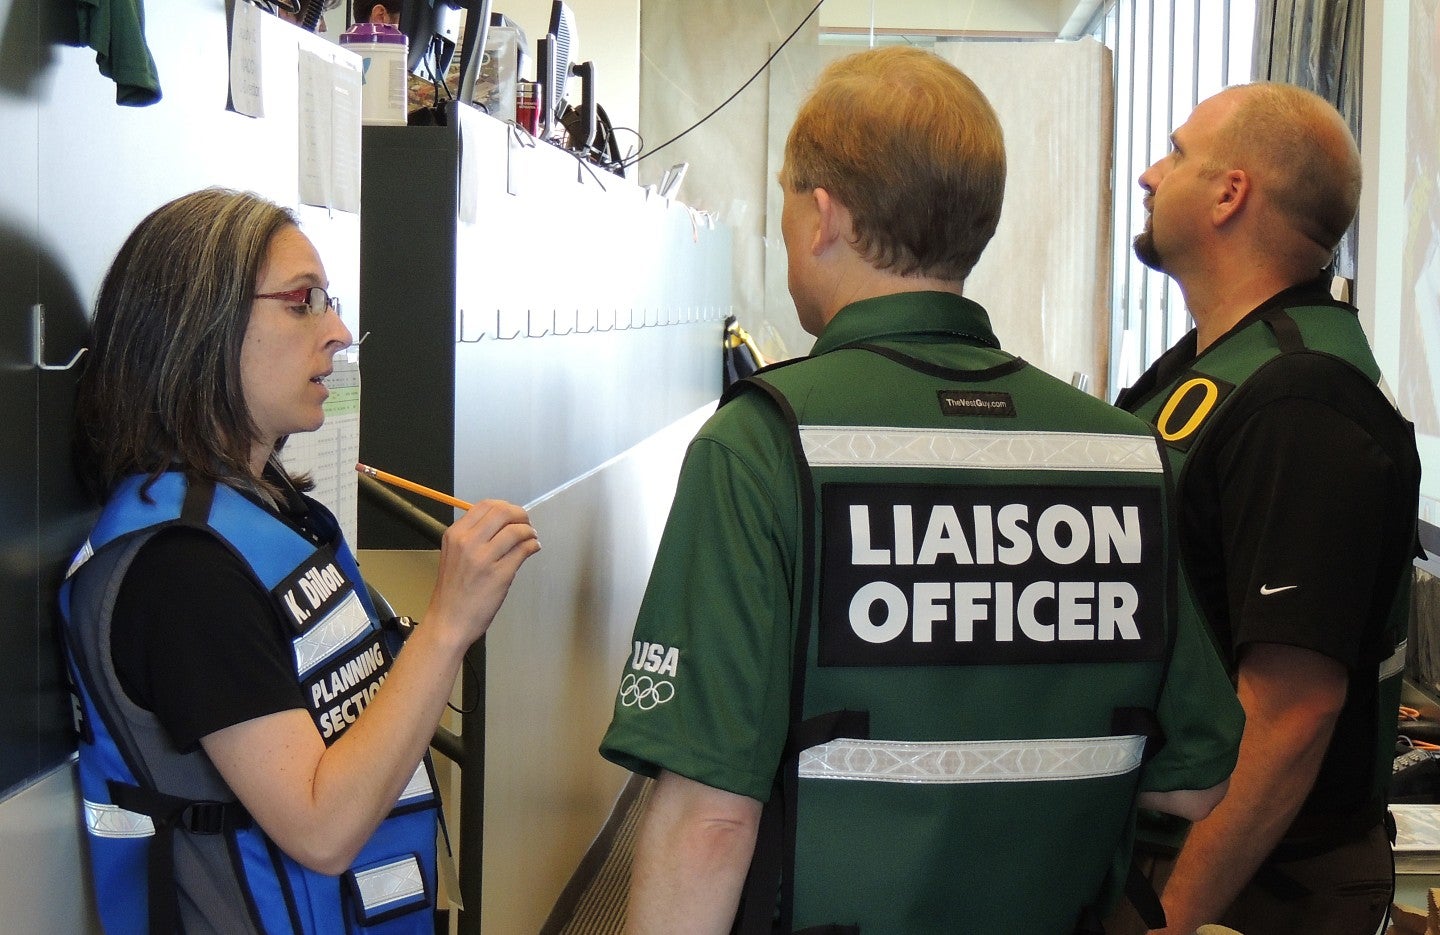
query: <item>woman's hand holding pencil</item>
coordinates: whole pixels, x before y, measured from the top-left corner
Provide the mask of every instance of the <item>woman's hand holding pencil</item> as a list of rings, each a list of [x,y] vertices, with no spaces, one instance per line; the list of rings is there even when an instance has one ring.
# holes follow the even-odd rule
[[[540,549],[538,537],[524,508],[501,500],[485,500],[475,504],[363,464],[355,465],[359,473],[465,511],[464,515],[448,528],[442,538],[440,564],[424,622],[440,630],[460,626],[452,635],[466,647],[485,633],[503,601],[521,564]]]

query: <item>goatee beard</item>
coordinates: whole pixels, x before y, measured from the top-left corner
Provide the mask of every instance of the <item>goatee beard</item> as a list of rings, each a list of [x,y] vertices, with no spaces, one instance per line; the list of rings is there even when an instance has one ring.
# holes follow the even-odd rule
[[[1154,242],[1153,233],[1147,224],[1146,229],[1136,236],[1133,241],[1133,248],[1136,258],[1144,265],[1159,272],[1165,272],[1163,261]]]

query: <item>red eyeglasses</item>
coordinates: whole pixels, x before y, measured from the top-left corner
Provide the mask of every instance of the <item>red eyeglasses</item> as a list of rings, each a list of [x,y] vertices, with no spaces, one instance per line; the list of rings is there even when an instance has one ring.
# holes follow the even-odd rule
[[[305,306],[311,315],[319,317],[329,310],[334,310],[338,316],[340,312],[340,303],[338,299],[333,299],[323,287],[314,286],[287,291],[254,295],[255,299],[276,299],[288,302],[295,306]]]

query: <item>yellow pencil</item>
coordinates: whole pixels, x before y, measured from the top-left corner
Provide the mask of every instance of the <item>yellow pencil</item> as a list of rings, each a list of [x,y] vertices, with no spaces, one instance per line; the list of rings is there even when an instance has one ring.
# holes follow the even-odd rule
[[[472,508],[472,504],[449,495],[398,476],[358,462],[355,467],[356,471],[375,479],[457,508],[468,511]]]

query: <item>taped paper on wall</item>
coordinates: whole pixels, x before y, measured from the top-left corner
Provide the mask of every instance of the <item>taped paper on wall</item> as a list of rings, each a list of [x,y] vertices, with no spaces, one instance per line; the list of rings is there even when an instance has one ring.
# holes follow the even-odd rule
[[[299,198],[302,203],[358,213],[360,205],[360,160],[362,83],[358,56],[337,50],[336,55],[343,55],[346,61],[323,57],[302,49],[299,54]]]

